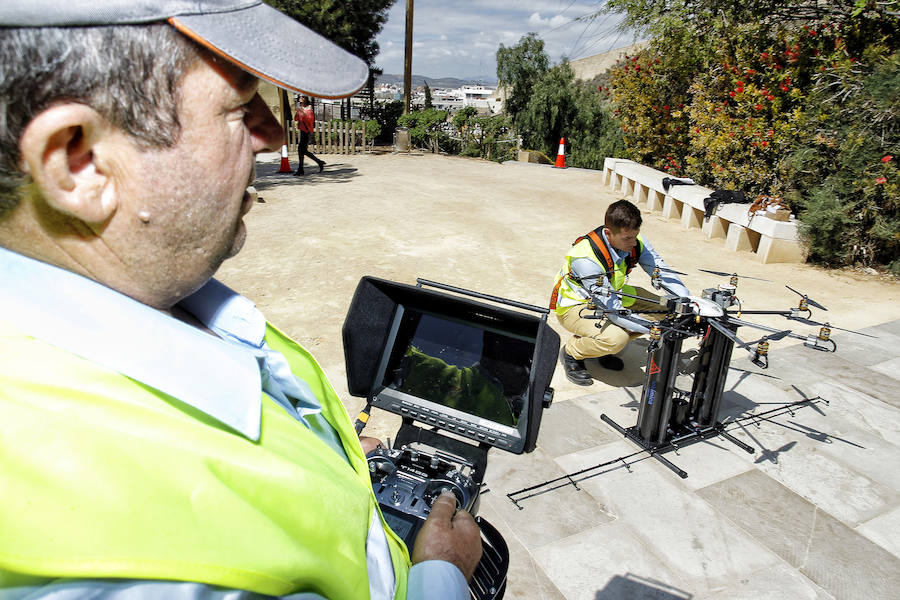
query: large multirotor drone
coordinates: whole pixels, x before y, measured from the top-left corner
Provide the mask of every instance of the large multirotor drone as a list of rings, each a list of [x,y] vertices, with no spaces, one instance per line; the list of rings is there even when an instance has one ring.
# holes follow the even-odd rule
[[[666,267],[656,267],[650,274],[652,287],[665,293],[659,300],[612,289],[608,283],[609,273],[600,272],[586,276],[568,275],[571,279],[582,283],[590,295],[590,302],[581,309],[581,317],[598,319],[598,326],[611,314],[649,329],[649,342],[645,377],[636,425],[626,429],[604,414],[601,418],[682,477],[688,475],[661,455],[669,449],[708,437],[722,436],[751,453],[755,450],[727,433],[718,418],[724,387],[734,345],[748,351],[753,363],[763,369],[768,368],[769,342],[788,338],[801,339],[805,347],[821,351],[834,352],[838,347],[831,337],[831,331],[835,329],[869,337],[874,336],[812,320],[812,307],[827,311],[823,305],[789,286],[784,287],[801,297],[798,304],[785,310],[744,310],[736,292],[739,278],[769,281],[758,278],[701,269],[713,275],[729,277],[729,283],[705,289],[700,296],[680,296],[662,281],[662,273],[686,274]],[[694,337],[701,338],[690,390],[676,388],[682,341]],[[819,328],[817,332],[805,335],[744,320],[742,315],[780,315],[790,321]],[[660,307],[652,309],[606,308],[611,296],[635,298]],[[748,327],[768,332],[757,340],[745,341],[737,336],[738,327]]]

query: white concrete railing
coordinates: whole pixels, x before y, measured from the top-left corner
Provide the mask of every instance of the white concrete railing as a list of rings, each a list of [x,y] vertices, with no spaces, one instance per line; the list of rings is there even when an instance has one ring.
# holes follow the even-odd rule
[[[661,183],[667,173],[624,159],[606,158],[604,162],[603,179],[604,184],[652,212],[661,212],[664,218],[679,220],[685,229],[699,228],[709,239],[724,238],[726,248],[733,251],[752,251],[762,263],[804,263],[807,255],[799,240],[796,220],[778,221],[763,214],[749,215],[747,204],[720,204],[710,219],[704,220],[705,209],[703,202],[714,190],[696,185],[671,185],[667,192]]]

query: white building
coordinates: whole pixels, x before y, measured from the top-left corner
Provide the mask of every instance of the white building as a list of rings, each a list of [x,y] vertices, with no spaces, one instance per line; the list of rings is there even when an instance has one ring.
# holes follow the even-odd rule
[[[479,85],[464,85],[458,88],[449,89],[445,88],[435,88],[431,89],[432,99],[432,105],[439,110],[457,111],[465,107],[474,107],[483,113],[494,114],[499,113],[502,109],[502,101],[497,97],[495,88]],[[413,96],[410,102],[415,106],[423,106],[425,98],[423,89],[418,89]]]

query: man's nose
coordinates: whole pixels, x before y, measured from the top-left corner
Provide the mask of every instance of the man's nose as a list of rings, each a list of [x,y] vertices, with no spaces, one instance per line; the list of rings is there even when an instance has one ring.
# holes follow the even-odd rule
[[[245,118],[246,124],[250,131],[252,142],[252,148],[254,153],[279,150],[284,142],[283,129],[259,94],[257,93],[248,106],[248,112]]]

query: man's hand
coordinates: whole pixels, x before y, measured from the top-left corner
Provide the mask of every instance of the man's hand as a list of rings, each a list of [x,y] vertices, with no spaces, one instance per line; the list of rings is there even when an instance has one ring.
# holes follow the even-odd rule
[[[381,440],[377,438],[366,436],[359,436],[360,443],[364,453],[364,455],[367,455],[374,450],[379,448],[383,448],[384,446]]]
[[[430,560],[442,560],[452,563],[460,569],[468,582],[471,578],[482,554],[481,536],[480,531],[473,517],[466,511],[456,511],[457,497],[451,492],[443,492],[432,504],[430,513],[416,539],[412,554],[412,563],[414,564]]]

